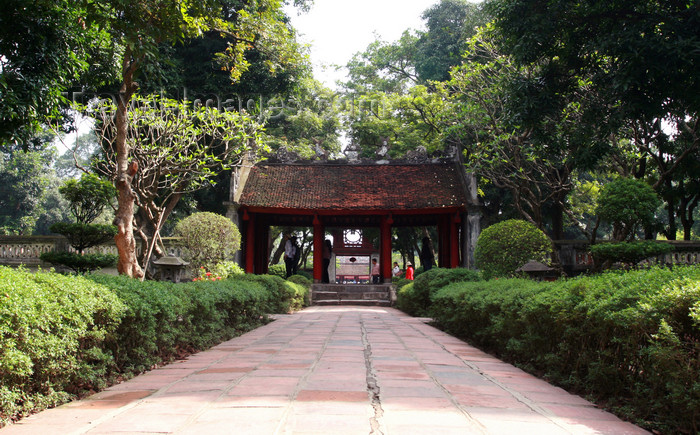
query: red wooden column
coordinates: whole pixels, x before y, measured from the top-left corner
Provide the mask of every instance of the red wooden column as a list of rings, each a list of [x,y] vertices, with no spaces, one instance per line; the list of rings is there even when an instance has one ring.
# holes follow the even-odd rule
[[[450,245],[450,268],[457,268],[459,265],[459,229],[461,222],[461,218],[458,212],[452,215],[450,229],[450,237],[449,241]]]
[[[391,226],[393,222],[391,215],[385,215],[381,217],[380,230],[380,267],[382,279],[383,282],[391,282]]]
[[[320,283],[322,279],[323,259],[323,245],[325,241],[325,230],[321,221],[319,220],[318,215],[315,215],[313,221],[313,259],[314,263],[313,276],[314,283]]]
[[[249,215],[246,210],[244,210],[243,219],[247,224],[246,229],[245,252],[245,272],[251,274],[255,273],[255,269],[254,265],[255,259],[255,215]]]

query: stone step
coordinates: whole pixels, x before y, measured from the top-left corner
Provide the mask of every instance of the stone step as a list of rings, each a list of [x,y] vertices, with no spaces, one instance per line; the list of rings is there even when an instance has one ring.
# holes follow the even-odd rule
[[[339,292],[314,292],[313,295],[314,300],[328,300],[337,299],[341,300],[350,299],[369,299],[390,300],[390,292],[365,292],[361,293]]]
[[[391,306],[391,302],[388,300],[359,300],[349,299],[347,300],[317,300],[313,302],[313,305],[323,306],[348,305],[373,306]]]
[[[392,302],[394,291],[391,284],[368,285],[315,284],[312,287],[312,305],[373,305],[390,306]]]

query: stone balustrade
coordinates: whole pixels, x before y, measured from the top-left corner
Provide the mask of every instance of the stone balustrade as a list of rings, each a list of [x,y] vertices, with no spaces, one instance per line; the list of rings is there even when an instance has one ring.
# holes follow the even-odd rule
[[[559,256],[559,261],[565,273],[570,276],[585,272],[589,270],[593,267],[593,260],[589,250],[589,243],[585,240],[560,240],[554,242],[555,247]],[[642,263],[651,264],[680,265],[687,264],[700,264],[700,242],[694,241],[664,241],[675,246],[677,251],[664,255],[647,259]]]
[[[34,267],[39,266],[49,268],[51,264],[43,262],[39,259],[42,253],[53,251],[66,252],[76,252],[69,244],[66,238],[62,236],[0,236],[0,265],[15,266],[24,265],[30,267]],[[112,254],[117,255],[117,248],[113,241],[84,250],[85,253],[98,254]],[[182,249],[176,243],[177,238],[162,238],[168,255],[182,256]],[[140,239],[137,239],[137,250],[139,255],[141,255],[141,246]]]

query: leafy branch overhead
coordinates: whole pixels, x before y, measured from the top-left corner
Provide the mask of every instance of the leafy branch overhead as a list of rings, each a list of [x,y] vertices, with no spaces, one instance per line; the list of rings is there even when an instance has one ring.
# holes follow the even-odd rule
[[[266,146],[260,142],[261,126],[245,112],[223,111],[203,106],[192,107],[186,103],[154,96],[139,97],[132,99],[133,104],[127,115],[126,145],[130,149],[131,187],[138,209],[137,231],[143,240],[150,240],[148,252],[156,248],[157,237],[161,228],[183,195],[201,188],[213,182],[219,172],[227,170],[240,163],[245,154],[266,151]],[[102,144],[104,159],[97,164],[98,170],[114,181],[118,176],[116,147],[117,133],[116,119],[113,115],[117,108],[110,102],[106,102],[95,111],[98,120],[99,135],[103,138]]]

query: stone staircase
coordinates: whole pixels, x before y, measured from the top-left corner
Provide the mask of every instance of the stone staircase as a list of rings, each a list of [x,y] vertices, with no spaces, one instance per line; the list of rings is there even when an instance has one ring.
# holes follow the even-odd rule
[[[377,306],[390,306],[394,304],[396,299],[396,294],[395,287],[391,284],[313,284],[311,288],[311,305],[354,305]]]

